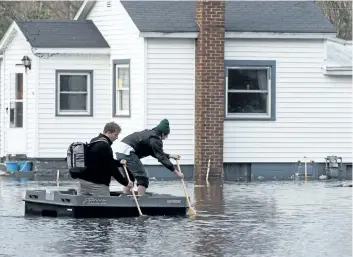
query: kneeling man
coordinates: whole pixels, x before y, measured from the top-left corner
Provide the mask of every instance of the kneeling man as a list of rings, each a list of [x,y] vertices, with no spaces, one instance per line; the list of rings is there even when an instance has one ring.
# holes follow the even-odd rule
[[[162,140],[166,139],[170,133],[169,122],[167,119],[163,119],[155,128],[132,133],[124,138],[119,142],[116,143],[115,151],[117,160],[126,160],[126,166],[130,173],[134,176],[129,178],[133,181],[137,180],[138,194],[143,196],[149,185],[149,179],[142,163],[139,159],[150,156],[155,158],[168,169],[180,178],[184,178],[184,174],[174,168],[174,165],[170,162],[169,158],[172,158],[176,160],[180,159],[179,155],[168,154],[164,152]],[[127,187],[123,188],[125,194],[129,193],[130,189]]]

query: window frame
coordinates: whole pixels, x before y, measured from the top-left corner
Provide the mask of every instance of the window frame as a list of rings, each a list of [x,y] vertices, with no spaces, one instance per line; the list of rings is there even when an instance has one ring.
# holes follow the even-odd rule
[[[112,75],[113,73],[112,80],[112,88],[113,94],[112,105],[112,116],[115,117],[123,117],[130,118],[131,116],[131,68],[130,59],[115,59],[117,60],[112,60]],[[127,67],[129,72],[128,77],[129,75],[129,85],[128,89],[118,89],[117,86],[117,81],[118,69],[119,67],[124,68],[122,67]],[[129,94],[129,106],[128,110],[124,111],[121,110],[117,112],[116,108],[117,106],[118,94],[117,96],[118,90],[123,91],[128,90]]]
[[[93,115],[93,70],[56,70],[56,74],[55,78],[56,80],[55,103],[55,113],[57,117],[92,117]],[[87,82],[87,106],[86,111],[80,111],[76,110],[70,111],[61,111],[60,108],[60,76],[62,75],[86,75],[88,79]]]
[[[263,120],[270,121],[268,120],[275,121],[276,119],[276,60],[225,60],[225,92],[224,96],[225,104],[225,120],[244,120],[248,121],[255,120],[253,121]],[[268,78],[269,80],[267,92],[268,92],[267,113],[263,114],[254,113],[254,114],[249,113],[239,114],[232,114],[228,113],[228,91],[235,91],[240,93],[243,91],[249,91],[247,90],[228,90],[228,71],[232,69],[243,69],[247,70],[252,69],[268,69]],[[254,93],[259,92],[263,90],[253,90]]]
[[[10,97],[9,102],[9,109],[8,124],[10,129],[20,129],[24,128],[24,109],[25,111],[24,100],[25,74],[22,72],[14,72],[16,73],[12,73],[15,75],[14,80],[14,84],[11,83],[11,87],[15,87],[10,89],[10,95],[11,93],[11,89],[12,89],[15,95],[14,97]],[[17,111],[16,104],[18,103],[22,103],[22,122],[21,126],[18,125],[16,121],[16,109]],[[18,98],[17,94],[18,92],[19,79],[18,75],[22,75],[22,79],[21,85],[22,83],[21,94],[21,98]],[[12,126],[11,119],[11,106],[12,102],[15,105],[14,110],[14,122]]]

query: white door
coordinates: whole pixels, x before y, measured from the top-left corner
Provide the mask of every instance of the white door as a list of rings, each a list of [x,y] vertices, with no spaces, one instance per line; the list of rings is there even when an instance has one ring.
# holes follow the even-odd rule
[[[7,119],[8,121],[6,140],[7,140],[6,154],[27,154],[26,131],[25,127],[26,125],[26,100],[25,102],[26,97],[27,77],[23,66],[17,66],[13,69],[12,69],[9,75],[8,86],[8,100],[6,108]]]

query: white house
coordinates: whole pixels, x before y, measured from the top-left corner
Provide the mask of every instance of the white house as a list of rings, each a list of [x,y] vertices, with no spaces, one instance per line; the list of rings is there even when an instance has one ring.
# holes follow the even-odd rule
[[[85,1],[74,20],[34,20],[12,23],[0,44],[0,53],[3,57],[1,64],[1,98],[0,155],[15,154],[25,154],[30,158],[41,160],[63,160],[68,146],[72,141],[87,141],[101,131],[105,123],[112,120],[122,125],[122,135],[154,126],[163,118],[168,118],[171,125],[171,134],[164,144],[166,152],[182,154],[183,171],[190,175],[196,160],[206,164],[209,156],[196,157],[195,140],[203,135],[195,134],[195,123],[200,122],[194,105],[199,93],[195,87],[197,74],[197,40],[200,35],[195,19],[195,1],[115,1]],[[290,176],[296,169],[296,163],[305,156],[322,166],[328,155],[342,156],[345,170],[352,162],[352,63],[346,59],[351,47],[335,40],[335,29],[313,2],[280,1],[275,3],[271,2],[230,1],[225,5],[224,61],[225,77],[224,96],[223,142],[212,162],[221,155],[224,164],[225,176],[229,178],[242,176],[243,167],[253,177]],[[156,168],[160,166],[157,161],[147,157],[143,162]],[[21,65],[24,56],[30,57],[31,68]],[[211,144],[204,143],[202,147],[213,148]],[[338,57],[337,53],[348,52],[342,57]],[[248,85],[240,90],[236,85]],[[164,169],[159,169],[165,174],[169,173]]]

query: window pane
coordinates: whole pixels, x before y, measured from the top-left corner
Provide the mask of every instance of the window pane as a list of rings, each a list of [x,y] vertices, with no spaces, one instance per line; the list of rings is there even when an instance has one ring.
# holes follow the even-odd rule
[[[60,75],[60,91],[72,91],[87,92],[87,79],[88,81],[87,75]]]
[[[23,126],[23,102],[11,102],[10,105],[10,127],[13,128],[22,128]]]
[[[118,82],[117,88],[129,88],[129,68],[127,67],[119,67],[118,70],[118,79],[117,84]]]
[[[119,114],[119,111],[129,111],[129,91],[127,90],[118,90],[117,93],[117,114]]]
[[[230,69],[228,72],[228,89],[239,90],[267,90],[268,79],[267,76],[267,70],[254,70],[234,69]]]
[[[267,113],[267,103],[268,99],[267,98],[268,94],[266,93],[228,93],[228,113]]]
[[[15,93],[17,101],[18,100],[23,99],[23,74],[21,73],[16,73],[16,86],[15,84],[16,89]]]
[[[65,94],[61,93],[60,96],[60,111],[83,111],[87,110],[87,94]]]

